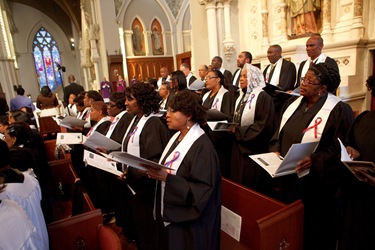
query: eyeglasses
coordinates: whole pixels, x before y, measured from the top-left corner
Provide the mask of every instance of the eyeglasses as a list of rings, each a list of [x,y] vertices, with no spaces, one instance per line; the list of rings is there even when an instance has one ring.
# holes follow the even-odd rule
[[[216,78],[219,78],[216,76],[207,76],[205,79],[206,81],[209,80]]]
[[[314,83],[312,80],[308,79],[307,79],[304,77],[302,77],[301,80],[301,84],[308,85],[323,85],[319,83]]]
[[[116,104],[113,104],[107,103],[107,108],[112,108],[116,106]]]

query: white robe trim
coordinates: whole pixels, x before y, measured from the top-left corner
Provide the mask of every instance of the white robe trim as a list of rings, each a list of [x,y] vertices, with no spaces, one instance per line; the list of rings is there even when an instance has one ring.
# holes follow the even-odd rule
[[[195,123],[191,128],[180,143],[178,145],[168,157],[167,157],[164,165],[167,165],[174,170],[169,170],[169,174],[175,175],[179,168],[183,160],[190,149],[193,143],[204,134],[204,131],[200,128],[199,124]],[[159,162],[159,165],[165,157],[169,150],[180,134],[180,132],[176,132],[170,140],[165,148]],[[164,203],[163,205],[165,187],[165,183],[163,180],[161,183],[161,217],[163,215]],[[165,226],[169,225],[169,223],[165,222],[164,223]]]
[[[110,118],[108,117],[104,117],[92,127],[88,133],[86,137],[89,137],[95,130],[96,132],[97,127],[101,124],[106,121],[110,121]]]
[[[110,126],[108,131],[106,135],[107,138],[110,138],[113,132],[116,127],[118,122],[127,111],[125,111],[127,110],[123,111],[116,115],[113,121]]]
[[[211,107],[211,109],[215,109],[220,111],[221,110],[222,100],[223,102],[223,97],[226,92],[228,92],[229,91],[222,86],[221,87],[215,97],[215,99]],[[210,91],[206,93],[203,98],[203,102],[208,98],[212,91]]]
[[[328,96],[324,104],[312,120],[308,127],[308,128],[312,127],[314,128],[309,129],[305,132],[303,137],[301,143],[308,142],[319,142],[320,140],[326,124],[331,111],[337,104],[341,99],[328,92]],[[279,133],[287,121],[293,114],[301,103],[303,97],[301,96],[292,103],[285,111],[282,117],[280,128]],[[315,138],[315,128],[312,126],[316,126],[317,138]],[[321,120],[319,124],[315,124],[320,120]]]
[[[308,70],[310,66],[311,61],[312,62],[311,58],[308,58],[305,63],[301,73],[301,77],[304,77]],[[322,53],[323,54],[321,54],[314,60],[313,61],[314,64],[324,63],[327,57],[326,55]],[[302,79],[296,79],[299,81]]]
[[[272,75],[271,81],[267,81],[269,82],[269,84],[276,86],[279,84],[279,81],[281,69],[283,62],[283,58],[280,58],[276,63],[276,65],[274,69],[274,71]],[[270,67],[269,66],[266,74],[268,80],[271,72],[271,64]]]
[[[250,94],[243,111],[241,118],[241,126],[248,126],[254,123],[254,119],[257,101],[259,94],[263,91],[260,87],[256,86],[255,86]],[[242,95],[237,98],[236,103],[236,111],[239,104],[240,106],[240,102]]]
[[[155,116],[155,114],[151,114],[148,116],[142,116],[138,123],[130,135],[131,136],[128,136],[130,128],[133,126],[131,125],[128,128],[123,139],[122,145],[124,144],[124,140],[129,140],[127,147],[127,151],[126,152],[130,154],[135,156],[140,157],[140,144],[139,146],[140,140],[140,136],[142,132],[144,126],[148,119]],[[131,123],[129,123],[133,124],[136,117],[134,117]]]

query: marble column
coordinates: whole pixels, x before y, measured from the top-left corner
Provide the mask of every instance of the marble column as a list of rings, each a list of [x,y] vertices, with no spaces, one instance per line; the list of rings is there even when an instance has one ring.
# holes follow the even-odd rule
[[[232,39],[231,26],[230,8],[230,4],[231,0],[227,0],[225,1],[224,2],[224,12],[225,34],[223,43],[224,47],[224,51],[227,61],[230,61],[230,59],[234,53],[235,51],[235,42],[233,38]]]
[[[267,4],[267,0],[262,0],[261,3],[262,24],[262,31],[263,35],[262,45],[264,48],[268,48],[269,46],[268,21],[268,13]]]
[[[279,7],[281,22],[281,37],[280,42],[283,43],[287,42],[287,14],[286,14],[288,6],[287,5],[285,1],[286,0],[282,0]]]
[[[322,28],[321,35],[325,40],[329,41],[331,37],[332,33],[331,26],[331,1],[325,0],[323,3],[322,14],[323,12],[322,19]]]
[[[363,0],[354,0],[353,7],[353,21],[351,27],[351,36],[354,37],[363,37],[364,33],[364,26],[362,18],[363,16]]]
[[[223,34],[225,31],[224,19],[225,21],[224,13],[223,0],[216,0],[216,16],[217,32],[218,50],[219,55],[218,53],[217,55],[223,57],[222,53],[223,53],[224,50],[223,45],[221,42],[224,41],[224,34]]]
[[[206,5],[207,22],[208,38],[208,46],[210,59],[218,55],[218,50],[217,33],[216,14],[216,10],[215,3],[216,5],[216,0],[200,0],[200,4]]]
[[[151,31],[144,31],[143,33],[146,38],[145,43],[144,42],[145,46],[146,56],[150,56],[153,55],[152,41],[151,34],[152,34]]]

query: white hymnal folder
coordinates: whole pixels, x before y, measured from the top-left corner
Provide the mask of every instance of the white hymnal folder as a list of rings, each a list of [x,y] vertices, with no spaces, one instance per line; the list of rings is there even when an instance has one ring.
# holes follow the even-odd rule
[[[339,138],[338,139],[340,144],[341,150],[341,161],[357,179],[361,181],[365,181],[366,179],[367,178],[360,174],[358,174],[358,170],[360,170],[369,174],[373,176],[375,176],[375,165],[373,162],[365,161],[353,161],[351,157],[349,156],[345,147]]]
[[[95,150],[98,148],[103,148],[107,150],[105,151],[111,151],[118,150],[121,148],[121,144],[101,134],[96,131],[94,131],[83,143],[83,145]]]
[[[72,116],[66,116],[65,118],[59,121],[58,122],[58,118],[56,121],[58,124],[58,125],[69,128],[70,130],[73,127],[83,127],[85,123],[87,123],[88,122],[83,120]]]
[[[125,152],[121,152],[117,151],[118,152],[113,152],[108,155],[108,159],[114,160],[114,161],[125,164],[131,167],[144,171],[146,171],[151,168],[152,169],[158,169],[165,168],[163,169],[173,170],[169,168],[162,165],[146,159],[139,157],[135,156]]]
[[[110,161],[106,158],[98,154],[96,154],[87,150],[84,150],[84,157],[83,159],[85,163],[89,165],[105,171],[116,175],[118,176],[122,175],[122,172],[117,170],[116,163],[117,162],[111,161]]]
[[[291,174],[296,173],[295,168],[297,167],[297,163],[314,152],[318,142],[309,142],[305,143],[301,143],[293,144],[290,148],[285,157],[283,158],[275,153],[274,152],[248,156],[255,161],[259,165],[269,173],[273,178],[277,177]],[[309,169],[305,170],[297,174],[301,178],[309,173]]]
[[[83,139],[83,137],[82,133],[57,133],[56,144],[81,144]]]
[[[207,124],[213,132],[214,131],[228,131],[228,129],[232,129],[232,128],[237,126],[239,124],[237,123],[228,123],[228,122],[224,120],[225,121],[218,121],[220,122],[215,121],[211,121],[207,122]]]

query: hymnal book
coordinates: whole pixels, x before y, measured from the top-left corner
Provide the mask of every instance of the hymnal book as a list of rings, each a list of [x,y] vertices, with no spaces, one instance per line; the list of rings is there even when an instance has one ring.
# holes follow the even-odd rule
[[[226,115],[218,110],[214,109],[210,109],[206,111],[207,117],[207,121],[224,121],[228,120],[228,119],[227,115]]]
[[[227,121],[223,121],[215,122],[209,121],[211,122],[207,122],[208,125],[212,131],[228,131],[228,129],[231,129],[239,125],[237,124],[239,123],[228,123]]]
[[[108,155],[108,159],[113,160],[117,162],[122,163],[135,168],[143,171],[147,171],[149,169],[165,169],[172,170],[172,169],[165,166],[146,159],[129,154],[130,153],[116,151],[109,154]]]
[[[341,150],[341,160],[342,162],[356,178],[360,181],[365,181],[366,177],[362,175],[362,174],[358,172],[360,170],[370,175],[375,176],[375,165],[373,162],[365,161],[353,161],[350,156],[349,156],[345,147],[339,138],[338,139],[340,144]]]
[[[65,118],[59,121],[57,118],[56,122],[57,120],[58,125],[69,128],[70,130],[73,127],[83,127],[85,123],[87,123],[88,122],[83,120],[75,117],[70,116],[66,116]]]
[[[107,158],[89,151],[88,150],[84,150],[84,154],[83,161],[87,164],[110,173],[120,176],[122,175],[122,172],[117,170],[116,162],[114,161],[109,161]]]
[[[205,86],[205,82],[199,79],[197,79],[187,88],[190,90],[196,91],[199,90],[203,89]]]
[[[269,173],[273,178],[291,174],[296,173],[295,169],[297,168],[297,163],[314,152],[318,142],[307,142],[305,143],[298,143],[292,145],[287,153],[284,158],[280,156],[273,152],[269,153],[253,155],[248,156],[255,161],[259,165]],[[300,178],[308,174],[310,169],[307,169],[297,174]]]
[[[101,134],[96,131],[94,131],[85,141],[84,139],[83,145],[95,150],[97,150],[97,148],[103,148],[107,151],[111,151],[118,150],[121,148],[121,144]]]
[[[81,144],[83,140],[83,136],[82,133],[57,133],[56,144]]]

